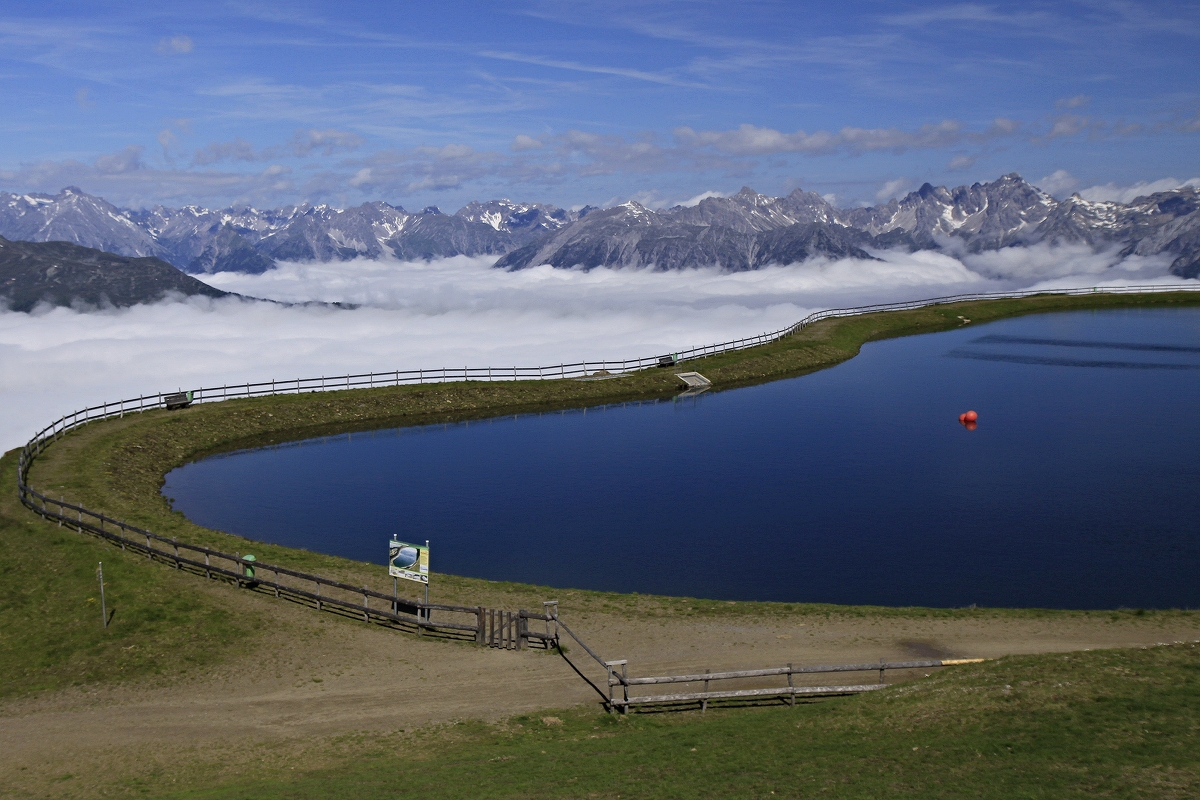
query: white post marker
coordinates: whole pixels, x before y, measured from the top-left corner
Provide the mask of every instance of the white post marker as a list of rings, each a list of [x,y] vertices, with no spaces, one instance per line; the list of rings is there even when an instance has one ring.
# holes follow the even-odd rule
[[[106,609],[106,605],[104,587],[104,583],[102,567],[102,562],[98,562],[98,569],[97,573],[99,582],[103,627],[107,629],[108,619]]]

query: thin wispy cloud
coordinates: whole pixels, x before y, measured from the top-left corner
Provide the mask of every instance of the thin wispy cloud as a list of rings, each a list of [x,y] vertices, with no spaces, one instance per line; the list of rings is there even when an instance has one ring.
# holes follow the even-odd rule
[[[1119,185],[1111,183],[1089,187],[1079,191],[1080,195],[1088,200],[1124,203],[1130,203],[1138,198],[1161,192],[1166,192],[1187,186],[1200,188],[1200,175],[1186,180],[1181,181],[1174,178],[1166,178],[1153,181],[1140,181],[1130,185]]]
[[[674,76],[623,67],[591,65],[571,61],[554,59],[517,53],[485,50],[479,54],[486,58],[530,64],[558,69],[604,75],[608,75],[671,86],[694,88],[712,88],[705,84],[681,79]]]
[[[258,4],[211,7],[166,0],[156,6],[153,25],[132,7],[20,8],[0,21],[0,85],[6,89],[6,148],[0,159],[2,188],[23,191],[62,188],[19,181],[57,174],[89,191],[170,203],[188,186],[206,192],[187,201],[212,203],[224,185],[229,202],[390,201],[449,207],[495,196],[516,196],[568,206],[646,191],[679,198],[742,182],[774,195],[807,180],[835,188],[848,204],[869,200],[878,185],[900,174],[936,183],[983,180],[1014,171],[1031,176],[1065,168],[1089,185],[1128,184],[1157,175],[1190,174],[1191,137],[1200,135],[1200,66],[1173,55],[1195,49],[1200,13],[1188,2],[1084,4],[953,2],[883,8],[863,1],[797,11],[774,2],[746,2],[734,13],[709,3],[584,2],[568,6],[525,0],[502,6],[339,7],[337,14],[309,0],[282,7]],[[142,148],[140,169],[108,174],[94,163],[127,146]],[[272,164],[292,171],[273,198],[262,198],[259,174]],[[473,153],[447,170],[446,148]],[[292,140],[296,131],[337,132],[329,138]],[[190,133],[166,121],[185,117],[194,121]]]
[[[164,55],[177,55],[191,53],[194,48],[194,43],[190,37],[183,35],[170,36],[159,40],[155,47],[155,52]]]

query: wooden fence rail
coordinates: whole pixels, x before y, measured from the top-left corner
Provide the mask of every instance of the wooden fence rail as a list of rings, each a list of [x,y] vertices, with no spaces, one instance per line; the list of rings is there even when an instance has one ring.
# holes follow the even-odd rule
[[[562,631],[581,647],[606,673],[607,693],[601,692],[606,708],[627,713],[631,707],[642,705],[670,705],[698,703],[701,711],[705,711],[710,700],[727,699],[758,699],[781,698],[794,705],[797,697],[830,696],[853,694],[885,688],[885,671],[935,668],[984,662],[982,658],[899,661],[888,661],[881,659],[877,662],[835,665],[797,666],[790,663],[783,667],[683,674],[662,676],[630,677],[627,659],[605,660],[557,617],[557,603],[548,613],[555,618],[554,629]],[[834,685],[796,685],[794,676],[847,672],[878,672],[878,682]],[[710,690],[710,681],[751,680],[780,676],[786,678],[786,686],[758,688]],[[702,683],[703,690],[668,694],[631,696],[630,687]],[[599,688],[572,662],[572,667],[599,692]],[[562,650],[557,639],[553,643]]]
[[[415,632],[449,634],[453,632],[471,633],[469,638],[479,640],[478,618],[479,608],[418,601],[261,561],[248,561],[240,556],[167,538],[101,514],[38,494],[31,495],[42,501],[32,509],[45,518],[101,537],[125,549],[145,554],[149,558],[211,578],[226,579],[240,587],[272,593],[276,597],[311,602],[317,610],[335,611],[352,616],[361,616],[364,621],[389,621]],[[433,611],[471,616],[471,624],[443,619],[433,620]],[[312,586],[308,588],[280,580],[282,575]],[[180,550],[197,554],[204,558],[183,556]],[[155,547],[156,543],[168,544],[170,549]]]
[[[795,666],[791,664],[776,668],[699,673],[668,676],[628,677],[626,660],[604,661],[608,674],[608,706],[626,713],[631,706],[698,702],[702,711],[706,710],[708,702],[715,699],[783,697],[793,705],[797,696],[828,696],[860,693],[886,687],[885,671],[935,668],[982,662],[986,659],[975,658],[887,662],[882,659],[877,663],[810,666]],[[796,686],[792,676],[831,673],[878,671],[878,683],[842,685]],[[710,681],[763,678],[773,676],[785,676],[787,686],[731,690],[709,690]],[[658,685],[675,683],[703,683],[703,691],[656,695],[630,696],[629,689],[634,686]],[[621,696],[614,694],[615,687],[621,687]]]

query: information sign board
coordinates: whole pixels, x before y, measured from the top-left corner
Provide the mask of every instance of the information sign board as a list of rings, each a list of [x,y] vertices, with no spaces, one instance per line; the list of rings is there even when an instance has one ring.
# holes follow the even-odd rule
[[[388,570],[390,576],[397,578],[428,584],[429,580],[429,549],[427,545],[411,544],[393,540],[389,544]]]

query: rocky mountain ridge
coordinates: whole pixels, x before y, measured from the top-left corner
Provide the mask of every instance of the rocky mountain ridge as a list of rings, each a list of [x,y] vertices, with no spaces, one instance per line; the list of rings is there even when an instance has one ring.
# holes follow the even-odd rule
[[[1040,243],[1084,243],[1094,248],[1116,248],[1124,255],[1172,254],[1172,273],[1186,277],[1200,277],[1200,194],[1192,186],[1138,198],[1128,204],[1088,201],[1077,195],[1059,201],[1012,173],[991,182],[950,188],[927,185],[901,198],[868,208],[837,208],[815,193],[797,190],[781,198],[761,195],[748,188],[728,197],[710,197],[693,206],[652,210],[633,202],[611,208],[570,211],[548,205],[497,200],[471,203],[450,216],[431,206],[416,213],[379,201],[344,210],[324,205],[212,210],[196,206],[129,211],[70,187],[56,195],[0,193],[0,236],[31,241],[64,240],[127,256],[160,258],[194,274],[228,270],[255,273],[270,269],[277,260],[344,260],[356,257],[422,259],[459,255],[499,255],[498,268],[519,269],[546,263],[560,268],[646,267],[664,270],[717,265],[730,272],[804,260],[813,256],[871,258],[871,252],[889,248],[976,252]]]

